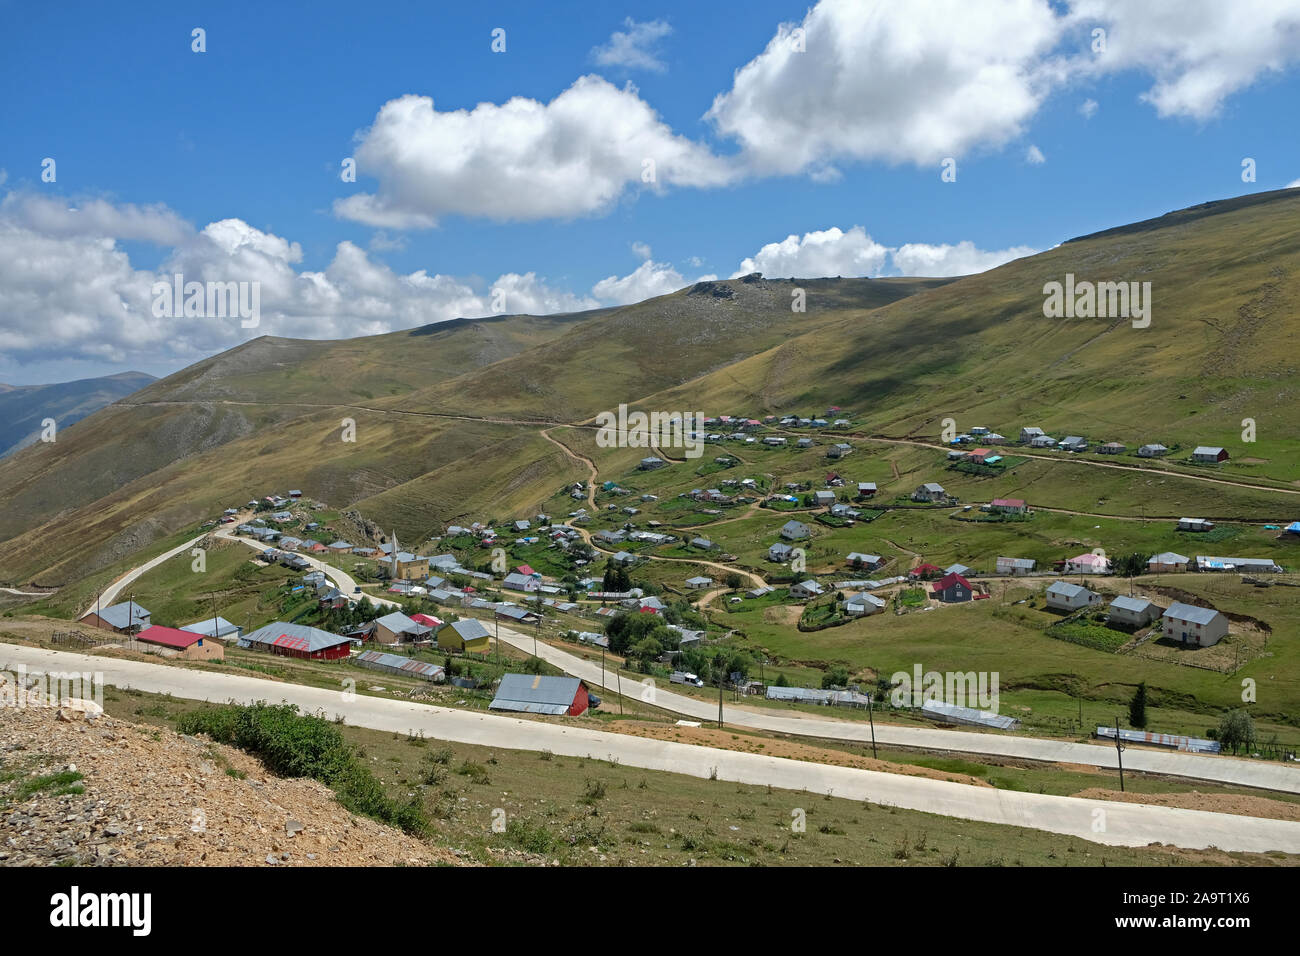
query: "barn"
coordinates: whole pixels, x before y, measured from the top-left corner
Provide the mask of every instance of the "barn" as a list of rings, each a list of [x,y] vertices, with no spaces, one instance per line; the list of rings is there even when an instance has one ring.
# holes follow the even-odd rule
[[[586,683],[578,678],[570,677],[506,673],[500,680],[496,696],[490,705],[490,709],[557,716],[561,715],[578,716],[586,711],[591,701]]]
[[[310,626],[280,622],[273,622],[239,639],[239,646],[268,651],[275,654],[305,659],[332,660],[347,658],[350,652],[350,639],[345,636],[330,633]]]

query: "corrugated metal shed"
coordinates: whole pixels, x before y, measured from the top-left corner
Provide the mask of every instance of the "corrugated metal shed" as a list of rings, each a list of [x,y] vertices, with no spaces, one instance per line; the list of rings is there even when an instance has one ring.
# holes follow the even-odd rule
[[[951,704],[938,700],[928,700],[923,703],[921,710],[929,716],[946,721],[1005,730],[1014,729],[1019,726],[1019,721],[1015,718]]]
[[[430,681],[441,682],[445,677],[445,671],[442,666],[401,656],[371,650],[363,652],[355,658],[355,662],[365,667],[397,674],[423,678]]]
[[[500,680],[496,696],[490,705],[490,709],[551,715],[565,715],[573,705],[582,684],[580,679],[571,677],[519,674],[504,674]]]
[[[1179,735],[1160,734],[1138,730],[1120,729],[1118,733],[1121,741],[1133,743],[1146,744],[1193,752],[1212,753],[1219,753],[1221,749],[1219,742],[1210,740]],[[1116,736],[1116,728],[1112,726],[1097,726],[1096,737],[1114,740]]]

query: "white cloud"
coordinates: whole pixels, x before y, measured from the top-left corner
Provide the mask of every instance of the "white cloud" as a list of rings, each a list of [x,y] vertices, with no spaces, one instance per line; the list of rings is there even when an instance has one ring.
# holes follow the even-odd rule
[[[805,233],[802,237],[792,234],[780,242],[766,244],[752,257],[744,259],[732,278],[758,271],[769,277],[805,277],[878,275],[882,271],[889,249],[871,238],[861,226],[855,226],[845,232],[836,227],[825,230]]]
[[[980,250],[971,241],[962,241],[953,245],[945,244],[934,245],[919,243],[907,243],[891,253],[893,266],[898,274],[911,276],[944,277],[967,275],[983,272],[1018,258],[1034,254],[1041,251],[1024,245],[1001,250]]]
[[[626,69],[640,69],[658,72],[666,71],[667,66],[654,50],[659,40],[671,34],[673,28],[663,20],[638,22],[629,17],[625,21],[626,32],[616,30],[606,44],[592,49],[592,55],[596,63],[603,66],[614,66]]]
[[[1089,30],[1099,24],[1106,30],[1105,52],[1080,57],[1071,67],[1083,75],[1135,70],[1151,75],[1155,83],[1141,96],[1163,117],[1182,117],[1203,120],[1218,114],[1224,101],[1269,74],[1279,74],[1300,62],[1300,6],[1292,0],[1239,0],[1228,5],[1217,0],[1167,0],[1133,3],[1128,0],[1073,0],[1068,17],[1071,25]]]
[[[1040,148],[1035,145],[1031,144],[1026,151],[1026,162],[1033,165],[1040,165],[1046,163],[1046,158]]]
[[[193,233],[191,226],[169,209],[161,205],[143,207],[130,204],[114,205],[101,199],[78,201],[30,194],[10,192],[0,204],[0,215],[6,220],[51,237],[105,237],[129,240],[139,240],[171,245],[184,241]]]
[[[582,77],[548,104],[518,96],[501,105],[483,103],[470,110],[439,112],[430,97],[409,95],[386,102],[356,149],[359,173],[379,179],[378,193],[361,193],[336,202],[335,209],[340,216],[384,228],[428,227],[447,215],[476,216],[505,221],[581,217],[605,212],[628,191],[679,186],[717,186],[735,179],[727,164],[704,147],[674,133],[630,86],[622,89],[595,75]]]
[[[1296,179],[1288,183],[1285,188],[1295,188],[1300,187],[1300,179]]]
[[[490,316],[498,302],[507,313],[544,314],[593,308],[603,303],[594,297],[551,287],[534,273],[506,273],[482,289],[454,277],[420,271],[400,275],[351,242],[340,242],[330,263],[321,271],[300,270],[303,255],[299,244],[232,218],[212,223],[196,232],[166,207],[149,207],[148,216],[132,206],[116,206],[100,201],[78,205],[95,213],[82,219],[66,213],[66,202],[10,196],[0,206],[0,338],[0,349],[10,361],[87,360],[115,363],[188,363],[262,334],[307,338],[342,338],[412,327],[453,318]],[[260,324],[243,330],[239,319],[158,317],[153,314],[153,284],[158,281],[172,282],[178,272],[185,282],[257,282],[260,296]],[[118,243],[121,238],[158,238],[170,228],[184,234],[156,271],[136,268]]]
[[[1024,245],[1003,250],[981,250],[968,240],[953,244],[909,243],[897,248],[888,247],[872,239],[860,225],[845,231],[835,227],[807,233],[802,237],[791,235],[781,242],[764,245],[757,254],[742,261],[732,278],[757,271],[770,278],[802,278],[897,275],[943,277],[974,274],[1039,251]]]
[[[805,175],[819,183],[835,183],[848,163],[929,164],[1003,146],[1022,136],[1050,96],[1120,73],[1145,74],[1153,83],[1143,95],[1159,115],[1205,118],[1217,112],[1228,96],[1300,63],[1300,5],[1294,0],[1147,0],[1141,4],[1118,0],[936,0],[820,0],[798,23],[780,23],[765,49],[735,71],[730,88],[718,94],[704,116],[728,146],[720,155],[706,144],[675,133],[630,84],[620,89],[597,75],[582,76],[548,103],[523,97],[440,113],[428,96],[406,95],[383,104],[355,152],[361,174],[378,182],[374,192],[358,192],[334,203],[338,215],[384,229],[429,228],[450,214],[515,222],[603,215],[625,197],[683,187],[706,189],[773,175]],[[663,65],[651,48],[672,30],[664,21],[629,21],[592,55],[603,65],[656,69]],[[1106,30],[1106,50],[1092,53],[1091,30]],[[1097,101],[1088,97],[1078,109],[1086,119],[1096,114]]]
[[[877,160],[928,164],[962,154],[979,145],[997,145],[1017,136],[1044,99],[1049,87],[1035,75],[1038,62],[1058,41],[1063,25],[1042,0],[995,0],[975,5],[957,0],[822,0],[801,21],[806,52],[797,51],[795,25],[782,24],[763,52],[736,72],[732,88],[717,97],[707,114],[722,134],[739,140],[749,166],[759,173],[795,173],[810,169],[825,177],[825,166],[837,160]]]
[[[613,305],[628,304],[676,291],[689,283],[671,265],[646,259],[635,271],[624,277],[611,276],[598,282],[593,286],[592,293],[596,298]]]
[[[652,249],[648,244],[637,241],[633,241],[630,247],[635,256],[643,260],[648,260],[652,258]]]

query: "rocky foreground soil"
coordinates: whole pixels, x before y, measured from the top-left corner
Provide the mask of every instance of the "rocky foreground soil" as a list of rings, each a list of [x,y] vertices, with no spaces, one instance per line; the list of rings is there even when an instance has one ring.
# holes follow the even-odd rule
[[[71,702],[62,706],[0,706],[0,866],[87,865],[236,866],[336,866],[457,864],[461,855],[426,843],[342,808],[329,789],[314,781],[271,777],[257,760],[233,748],[97,713],[96,705]]]

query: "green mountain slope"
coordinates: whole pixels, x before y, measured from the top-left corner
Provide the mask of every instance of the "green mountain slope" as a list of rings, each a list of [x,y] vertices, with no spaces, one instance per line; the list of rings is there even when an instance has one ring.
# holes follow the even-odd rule
[[[845,408],[862,435],[937,440],[946,418],[960,430],[981,424],[1013,437],[1023,425],[1129,444],[1225,445],[1233,456],[1215,475],[1276,486],[1300,484],[1300,435],[1294,355],[1300,330],[1300,190],[1285,190],[1207,204],[1077,239],[986,273],[955,280],[768,280],[755,277],[707,283],[624,308],[561,317],[478,320],[335,343],[260,339],[186,369],[60,433],[58,444],[28,448],[0,465],[0,581],[61,584],[255,494],[297,486],[337,507],[352,507],[404,536],[422,536],[446,521],[525,513],[552,497],[562,482],[587,478],[587,468],[540,434],[549,422],[584,422],[623,403],[649,410],[760,414]],[[1127,318],[1046,318],[1044,287],[1071,274],[1079,281],[1151,282],[1150,327],[1136,329]],[[1141,486],[1111,488],[1117,500],[1141,500]],[[1067,479],[1037,465],[1030,472],[1055,487]],[[341,441],[343,419],[356,422],[357,442]],[[791,311],[792,291],[806,293],[806,312]],[[1253,419],[1258,441],[1243,442],[1243,419]]]

